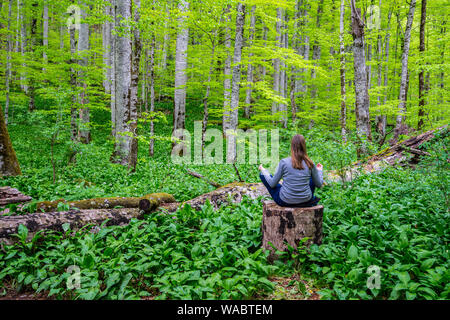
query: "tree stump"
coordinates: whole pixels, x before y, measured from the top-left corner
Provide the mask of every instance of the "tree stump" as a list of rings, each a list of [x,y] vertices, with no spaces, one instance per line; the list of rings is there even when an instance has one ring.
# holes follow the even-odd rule
[[[275,251],[269,242],[280,251],[286,251],[289,245],[296,249],[300,241],[305,238],[310,238],[304,243],[309,247],[312,243],[320,245],[323,237],[322,225],[323,219],[323,206],[318,206],[306,208],[279,207],[274,201],[263,201],[263,213],[262,232],[263,236],[262,245],[264,249],[270,250],[269,260],[273,260],[276,258]]]

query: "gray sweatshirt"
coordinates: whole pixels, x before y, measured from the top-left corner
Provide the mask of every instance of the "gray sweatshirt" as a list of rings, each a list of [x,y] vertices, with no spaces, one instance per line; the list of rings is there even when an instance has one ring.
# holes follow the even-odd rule
[[[304,161],[302,163],[304,170],[294,169],[292,165],[291,157],[281,160],[277,167],[276,171],[273,177],[271,177],[267,169],[263,169],[262,173],[269,185],[273,188],[278,184],[281,179],[283,179],[282,187],[280,191],[280,199],[289,204],[299,204],[310,200],[312,196],[311,190],[309,185],[311,176],[316,187],[321,187],[323,183],[323,175],[322,171],[317,169],[315,165],[314,165],[313,169],[309,169]]]

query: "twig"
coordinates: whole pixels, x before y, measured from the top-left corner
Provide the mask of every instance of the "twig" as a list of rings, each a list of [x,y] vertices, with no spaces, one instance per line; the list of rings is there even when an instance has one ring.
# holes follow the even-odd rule
[[[233,163],[233,166],[238,177],[239,181],[240,182],[244,182],[240,175],[240,174],[237,168],[235,163]]]
[[[217,188],[223,187],[218,183],[216,182],[211,180],[204,176],[198,173],[188,169],[186,173],[192,176],[203,180],[213,186]]]

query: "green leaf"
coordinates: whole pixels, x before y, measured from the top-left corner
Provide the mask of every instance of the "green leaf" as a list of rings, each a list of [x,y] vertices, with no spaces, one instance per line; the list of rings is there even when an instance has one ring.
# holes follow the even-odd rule
[[[355,261],[358,257],[358,250],[356,246],[352,245],[351,245],[348,251],[348,257],[351,261]]]
[[[91,269],[94,265],[95,264],[95,260],[93,256],[90,253],[86,255],[85,256],[83,260],[83,267],[87,269]]]

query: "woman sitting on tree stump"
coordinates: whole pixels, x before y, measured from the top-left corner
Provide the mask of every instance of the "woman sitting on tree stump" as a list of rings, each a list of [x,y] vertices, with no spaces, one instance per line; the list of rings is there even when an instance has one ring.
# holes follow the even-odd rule
[[[260,178],[275,202],[280,206],[285,207],[311,207],[316,206],[320,199],[314,195],[315,187],[321,187],[323,183],[323,167],[319,162],[316,167],[312,160],[308,157],[307,152],[305,138],[301,135],[295,135],[292,140],[291,145],[291,157],[286,158],[281,160],[278,165],[274,177],[261,165],[259,166],[260,174]],[[283,178],[283,185],[278,183]]]

